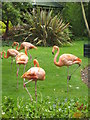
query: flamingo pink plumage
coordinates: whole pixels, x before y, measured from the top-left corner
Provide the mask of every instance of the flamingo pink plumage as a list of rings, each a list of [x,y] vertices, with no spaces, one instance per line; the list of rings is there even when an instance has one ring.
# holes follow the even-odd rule
[[[6,52],[3,50],[1,53],[1,59],[2,57],[3,52],[4,54],[4,58],[6,59],[10,57],[11,57],[11,67],[13,62],[13,57],[16,57],[19,53],[17,50],[13,49],[8,49],[7,51],[7,55],[6,57]]]
[[[81,63],[81,59],[74,55],[70,54],[63,54],[59,57],[59,61],[57,62],[56,60],[59,53],[59,47],[57,46],[53,46],[52,53],[53,55],[54,53],[54,51],[57,50],[57,52],[54,58],[54,64],[59,67],[66,66],[67,66],[68,69],[69,67],[70,66],[74,64],[78,64],[80,67]],[[67,84],[69,79],[70,80],[72,74],[69,76],[67,76]],[[75,68],[74,73],[76,70]],[[67,90],[68,92],[68,87]]]
[[[27,54],[26,54],[22,52],[20,53],[16,56],[16,64],[19,64],[19,67],[17,69],[17,89],[18,87],[18,74],[20,65],[23,64],[24,66],[24,73],[25,71],[25,67],[28,62],[28,58]],[[23,80],[23,82],[24,82],[24,81]]]
[[[24,84],[24,86],[26,89],[32,101],[32,98],[26,87],[26,85],[28,82],[35,81],[35,90],[36,102],[37,100],[37,87],[36,86],[37,80],[43,81],[45,78],[45,73],[44,68],[43,70],[40,66],[39,68],[39,64],[37,60],[35,59],[33,60],[34,66],[35,67],[31,67],[28,71],[24,73],[21,77],[25,79],[26,79],[30,80]],[[37,68],[36,66],[37,64]]]
[[[27,50],[31,49],[35,48],[33,49],[37,49],[37,47],[32,44],[28,42],[22,42],[19,49],[18,50],[19,43],[17,42],[13,42],[12,47],[16,45],[17,45],[16,48],[16,50],[21,51],[19,50],[25,49],[26,46]],[[31,58],[31,55],[30,56]]]

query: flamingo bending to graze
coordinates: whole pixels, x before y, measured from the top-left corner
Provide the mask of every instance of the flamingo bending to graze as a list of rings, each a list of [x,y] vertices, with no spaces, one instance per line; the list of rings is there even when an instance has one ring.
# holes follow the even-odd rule
[[[13,57],[16,57],[19,53],[17,50],[13,49],[8,49],[7,51],[7,55],[6,57],[6,52],[3,50],[1,53],[1,59],[2,57],[3,52],[4,54],[4,58],[6,59],[10,57],[11,57],[11,66],[12,68],[13,61]]]
[[[12,45],[12,47],[16,45],[17,45],[16,48],[16,50],[21,51],[19,50],[25,49],[26,46],[27,50],[35,48],[33,49],[37,49],[37,47],[32,44],[28,42],[22,42],[19,49],[18,50],[19,43],[18,42],[14,42]],[[32,58],[31,54],[30,57],[31,58]]]
[[[24,69],[23,74],[25,72],[25,68],[27,63],[28,63],[28,58],[27,54],[24,54],[28,52],[27,51],[24,53],[22,52],[17,55],[16,58],[16,64],[19,64],[19,67],[17,69],[17,89],[18,87],[18,78],[19,68],[22,63],[24,65]],[[23,82],[24,84],[24,81]]]
[[[72,79],[71,78],[71,75],[76,71],[79,66],[80,68],[81,63],[81,59],[74,55],[70,54],[63,54],[59,57],[59,61],[57,63],[56,60],[59,53],[59,47],[57,46],[53,46],[52,53],[53,55],[54,53],[54,51],[57,50],[57,52],[54,58],[54,64],[59,67],[66,66],[67,66],[67,74],[68,72],[67,79],[67,93],[68,91],[68,80]],[[78,64],[79,65],[71,74],[70,76],[69,74],[69,66],[74,65],[74,64]]]
[[[28,93],[31,99],[32,102],[32,98],[27,88],[26,89],[26,84],[32,81],[35,81],[35,89],[36,103],[37,101],[37,85],[36,87],[37,80],[43,81],[45,78],[45,73],[44,68],[43,70],[40,66],[39,68],[39,64],[37,60],[35,59],[33,60],[34,66],[35,67],[31,67],[28,71],[24,73],[21,77],[25,79],[23,80],[28,79],[29,81],[25,83],[24,82],[24,86]],[[37,68],[36,66],[37,64]]]

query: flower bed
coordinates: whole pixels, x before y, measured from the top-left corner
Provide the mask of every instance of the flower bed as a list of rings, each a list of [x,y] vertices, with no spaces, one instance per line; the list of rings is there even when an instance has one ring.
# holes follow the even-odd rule
[[[28,101],[26,102],[25,103],[23,98],[21,99],[18,98],[17,101],[17,106],[15,103],[13,99],[8,97],[4,97],[4,100],[2,104],[2,118],[23,118],[21,119],[30,118],[87,118],[88,116],[88,103],[87,101],[81,102],[82,101],[78,98],[72,99],[65,99],[61,101],[58,98],[53,101],[51,99],[48,95],[45,100],[44,98],[44,101],[38,101],[37,104],[34,100],[31,104],[30,100],[26,100]]]

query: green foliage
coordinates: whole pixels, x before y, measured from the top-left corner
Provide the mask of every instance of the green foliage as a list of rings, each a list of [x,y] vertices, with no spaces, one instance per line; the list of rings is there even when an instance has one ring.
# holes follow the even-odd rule
[[[70,35],[71,33],[68,27],[68,22],[66,25],[60,17],[60,15],[58,15],[52,16],[52,11],[47,12],[43,10],[39,11],[41,10],[39,9],[38,8],[36,12],[31,14],[27,13],[27,15],[25,15],[27,22],[26,27],[25,25],[26,29],[25,32],[26,30],[28,34],[26,38],[24,39],[27,40],[28,38],[32,38],[34,43],[43,45],[44,46],[53,46],[55,44],[61,46],[59,45],[63,45],[63,43],[70,43]]]
[[[19,24],[18,23],[18,22],[20,19],[20,15],[19,8],[17,9],[16,10],[13,4],[14,3],[8,2],[3,2],[2,5],[2,19],[6,24],[5,20],[6,22],[9,18],[9,22],[10,20],[13,25]]]
[[[18,91],[16,87],[17,86],[17,82],[16,75],[17,67],[14,59],[13,61],[12,70],[11,67],[11,58],[6,59],[2,58],[2,100],[3,104],[2,109],[2,117],[5,118],[21,117],[26,118],[31,118],[36,117],[40,118],[40,114],[44,119],[45,115],[47,117],[55,117],[60,118],[57,116],[61,116],[61,118],[66,117],[68,117],[67,115],[68,113],[66,112],[70,111],[69,113],[69,118],[74,117],[82,116],[83,117],[87,116],[88,110],[86,109],[84,112],[85,104],[87,108],[87,106],[88,90],[87,86],[83,83],[80,76],[80,72],[88,63],[88,59],[83,56],[83,42],[87,39],[83,39],[83,41],[79,38],[81,40],[73,42],[73,46],[60,47],[60,55],[64,53],[70,53],[75,55],[81,58],[82,60],[82,64],[80,68],[73,74],[71,79],[69,82],[68,101],[67,103],[64,101],[67,96],[67,67],[63,67],[59,68],[55,66],[53,61],[54,57],[52,54],[52,47],[38,47],[38,50],[32,50],[28,51],[28,55],[29,55],[29,51],[32,56],[32,60],[36,57],[39,62],[41,68],[42,67],[46,72],[46,76],[45,81],[38,81],[37,84],[37,95],[38,101],[36,107],[35,101],[32,105],[29,99],[29,97],[27,93],[23,87],[23,78],[22,80],[21,76],[23,73],[24,66],[22,65],[21,64],[18,78],[19,86]],[[35,84],[36,83],[32,82],[31,83],[26,85],[31,94],[34,100],[35,100]],[[32,65],[33,67],[33,63],[34,62],[29,60],[28,64],[26,66],[25,71],[27,71]],[[77,109],[77,107],[74,107],[74,101],[79,101],[78,102],[78,106],[81,110],[81,106],[83,103],[83,108],[81,111]],[[11,47],[12,43],[6,44],[10,46],[8,47],[5,46],[1,48],[3,49],[6,51]],[[72,65],[69,69],[71,73],[75,68],[76,70],[77,65],[76,66]],[[10,96],[10,100],[5,99],[4,96]],[[60,101],[61,105],[58,105]],[[65,105],[63,105],[63,102],[65,102]],[[46,96],[51,96],[47,98]],[[71,102],[69,103],[69,100],[73,102]],[[80,99],[75,99],[75,98],[79,98]],[[72,101],[73,98],[75,100],[73,101]],[[75,88],[79,87],[79,89]],[[66,107],[69,106],[71,107]],[[60,107],[61,109],[58,108]]]
[[[0,21],[0,31],[1,33],[5,33],[6,27],[7,26],[3,23],[5,22]],[[12,26],[12,24],[9,20],[9,28],[13,27]]]
[[[44,100],[40,101],[36,102],[38,103],[34,102],[36,101],[30,102],[30,99],[25,102],[24,102],[23,98],[21,99],[17,98],[17,106],[15,103],[13,99],[9,97],[6,97],[5,95],[4,100],[2,106],[2,116],[3,120],[5,118],[19,118],[17,119],[22,118],[22,119],[29,118],[42,118],[40,119],[45,118],[84,118],[88,117],[88,102],[86,100],[83,102],[79,99],[78,98],[72,99],[67,99],[67,98],[61,101],[61,100],[57,98],[52,101],[52,100],[48,95]]]
[[[64,9],[63,10],[63,16],[64,20],[70,22],[70,24],[72,27],[71,28],[73,35],[80,36],[84,35],[85,33],[84,34],[85,30],[85,27],[83,18],[82,14],[81,5],[82,4],[78,3],[73,2],[75,3],[69,2],[71,3],[66,3],[66,5]]]
[[[6,26],[5,30],[5,34],[3,35],[3,39],[4,39],[8,38],[6,37],[10,35],[8,34],[9,28],[9,20],[14,27],[16,26],[16,28],[18,24],[20,27],[20,24],[22,24],[24,20],[23,13],[24,15],[26,11],[29,11],[30,13],[31,5],[30,3],[16,2],[3,2],[2,5],[2,20]],[[14,36],[12,33],[12,39]],[[11,31],[13,32],[13,30]],[[17,36],[17,33],[16,34]]]
[[[88,16],[87,14],[88,18],[87,21],[88,19],[89,29],[90,27],[90,0],[88,3]]]

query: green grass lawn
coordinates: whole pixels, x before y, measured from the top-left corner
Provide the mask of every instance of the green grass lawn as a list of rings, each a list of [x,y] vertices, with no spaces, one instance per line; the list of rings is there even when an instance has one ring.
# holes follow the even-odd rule
[[[45,70],[46,74],[46,77],[44,81],[38,81],[37,84],[37,96],[38,100],[42,98],[43,100],[46,96],[50,96],[52,100],[56,98],[62,99],[67,97],[68,95],[68,98],[79,98],[83,100],[88,98],[88,87],[82,82],[81,77],[80,71],[86,66],[88,65],[88,59],[83,56],[83,41],[75,41],[72,46],[60,47],[60,51],[59,56],[62,54],[66,53],[70,53],[75,55],[82,59],[82,65],[73,75],[70,81],[69,80],[69,84],[71,87],[69,86],[69,91],[67,95],[67,67],[62,67],[60,68],[55,66],[53,60],[54,62],[54,55],[52,55],[52,47],[38,47],[38,50],[33,50],[35,49],[28,51],[31,53],[32,57],[32,61],[29,60],[25,70],[26,71],[31,67],[33,66],[33,60],[35,57],[38,61],[41,67]],[[19,83],[19,87],[17,90],[17,82],[16,75],[17,67],[14,60],[11,71],[11,58],[7,59],[3,59],[2,62],[2,98],[3,100],[4,96],[9,96],[16,100],[18,97],[21,98],[23,97],[25,100],[29,99],[29,97],[26,91],[23,87],[23,80],[21,77],[22,73],[23,75],[23,70],[24,66],[22,65],[20,66],[19,77],[18,75]],[[34,100],[35,98],[35,82],[32,82],[27,85],[27,86],[33,98]],[[70,67],[70,71],[72,72],[77,66],[78,65],[74,65]],[[11,47],[3,47],[2,49],[6,50],[5,51]],[[76,88],[78,87],[79,89]],[[22,51],[24,51],[23,49]],[[58,59],[57,60],[58,62]]]

